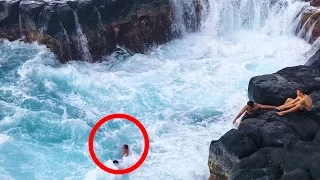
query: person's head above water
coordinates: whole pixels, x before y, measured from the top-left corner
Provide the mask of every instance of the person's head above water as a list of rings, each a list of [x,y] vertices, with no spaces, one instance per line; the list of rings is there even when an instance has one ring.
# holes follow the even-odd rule
[[[248,100],[247,105],[251,107],[254,106],[254,102],[253,101],[249,101]]]
[[[127,156],[129,151],[129,148],[127,144],[125,144],[124,146],[123,144],[122,150],[122,154],[123,156]]]
[[[122,146],[124,147],[123,148],[126,150],[130,149],[129,148],[127,144],[126,144]]]
[[[113,164],[117,165],[118,164],[120,163],[116,160],[113,160]]]

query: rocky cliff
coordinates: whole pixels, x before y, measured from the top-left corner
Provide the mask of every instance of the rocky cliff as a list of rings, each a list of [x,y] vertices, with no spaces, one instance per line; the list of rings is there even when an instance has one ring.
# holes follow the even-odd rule
[[[296,34],[297,35],[303,38],[308,42],[310,43],[314,43],[320,36],[320,8],[319,10],[320,4],[320,0],[306,0],[304,1],[308,1],[308,2],[310,6],[305,6],[301,11],[297,19],[299,22],[297,27]]]
[[[63,62],[70,60],[80,60],[93,61],[98,60],[104,55],[110,54],[116,49],[117,45],[124,47],[134,52],[144,52],[152,46],[164,43],[175,37],[178,37],[181,33],[179,28],[172,29],[175,10],[170,0],[68,0],[64,1],[56,0],[0,0],[0,38],[12,40],[22,39],[27,42],[34,41],[47,45],[57,56]],[[196,31],[200,23],[201,11],[203,4],[201,0],[188,0],[187,4],[181,4],[181,10],[184,22],[182,22],[188,31]],[[177,3],[181,2],[176,0]]]
[[[235,180],[260,179],[279,180],[316,180],[320,179],[320,75],[320,50],[311,58],[307,64],[311,66],[298,66],[285,68],[273,74],[264,75],[251,78],[248,89],[249,98],[255,102],[277,106],[284,103],[285,99],[289,97],[295,98],[296,88],[302,88],[306,89],[313,102],[313,108],[311,112],[307,113],[301,111],[281,116],[277,115],[276,111],[268,110],[262,111],[257,118],[249,118],[244,120],[238,130],[233,129],[228,132],[219,139],[211,142],[209,153],[209,160],[208,164],[211,173],[210,180],[224,180],[228,179]]]

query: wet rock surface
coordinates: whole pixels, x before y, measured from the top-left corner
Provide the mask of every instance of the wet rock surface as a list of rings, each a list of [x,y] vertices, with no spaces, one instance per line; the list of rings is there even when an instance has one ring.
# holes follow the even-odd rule
[[[311,6],[316,6],[316,5],[312,3],[315,3],[315,1],[310,1],[311,7],[307,7],[303,8],[298,17],[297,21],[299,21],[299,23],[296,30],[296,35],[300,37],[305,39],[306,41],[310,43],[314,43],[320,35],[320,12],[318,8],[313,7]]]
[[[72,0],[60,1],[38,0],[34,1],[28,0],[0,0],[0,37],[11,41],[21,39],[27,42],[36,41],[47,46],[51,49],[61,62],[65,62],[69,60],[75,60],[94,61],[101,60],[102,56],[107,55],[117,50],[117,45],[121,46],[133,52],[143,53],[153,46],[167,42],[178,35],[172,31],[174,9],[171,1],[167,0],[92,0],[76,1]],[[192,9],[196,14],[184,18],[189,21],[184,24],[190,31],[196,31],[200,22],[201,12],[203,8],[205,0],[191,0],[193,4],[182,8],[182,12]],[[196,26],[187,27],[191,24],[196,24]]]
[[[320,50],[319,50],[310,58],[309,59],[306,64],[306,65],[320,68]]]

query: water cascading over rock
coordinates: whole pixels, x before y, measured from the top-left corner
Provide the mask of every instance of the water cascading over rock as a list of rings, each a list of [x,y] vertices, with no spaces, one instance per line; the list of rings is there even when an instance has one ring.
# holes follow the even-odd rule
[[[199,29],[202,15],[202,10],[206,8],[206,0],[190,0],[186,1],[176,0],[172,2],[165,0],[119,0],[113,1],[109,0],[63,1],[52,1],[40,0],[36,1],[24,0],[0,0],[0,38],[4,38],[10,40],[22,39],[27,42],[37,41],[41,44],[44,44],[51,49],[61,62],[65,62],[69,60],[76,60],[95,61],[100,60],[102,56],[107,55],[115,51],[118,45],[124,47],[133,52],[143,53],[151,47],[158,44],[162,44],[174,38],[179,37],[185,32],[193,32]]]

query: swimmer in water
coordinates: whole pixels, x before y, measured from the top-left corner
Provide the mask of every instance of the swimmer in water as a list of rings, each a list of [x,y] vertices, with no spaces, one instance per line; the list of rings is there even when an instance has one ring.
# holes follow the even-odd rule
[[[129,154],[129,148],[127,144],[125,144],[124,146],[123,144],[122,151],[122,157],[127,157]]]
[[[117,166],[119,165],[119,161],[115,160],[113,160],[113,164]]]

